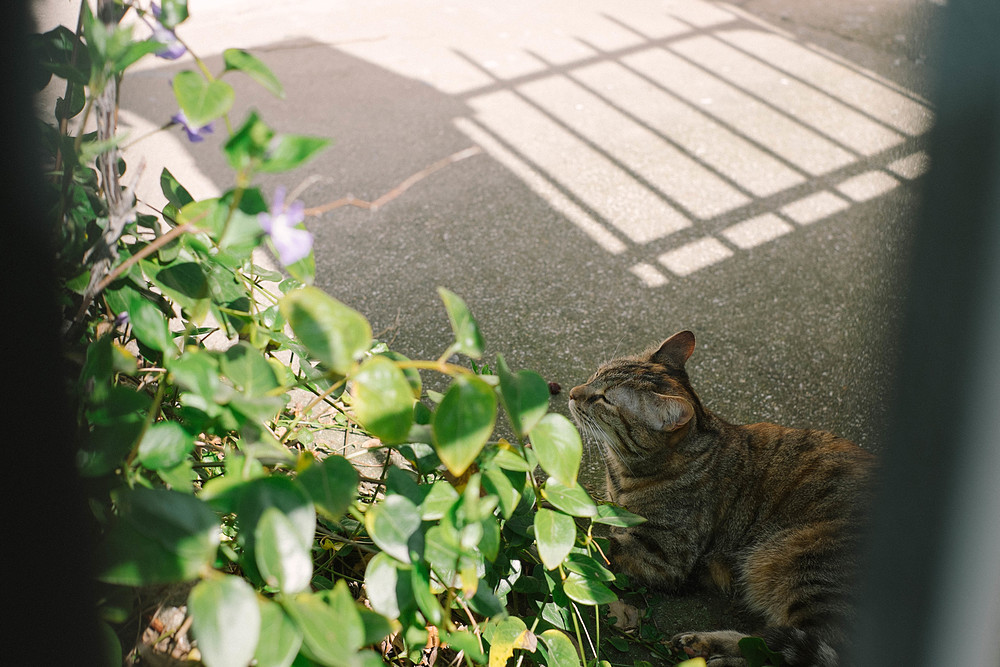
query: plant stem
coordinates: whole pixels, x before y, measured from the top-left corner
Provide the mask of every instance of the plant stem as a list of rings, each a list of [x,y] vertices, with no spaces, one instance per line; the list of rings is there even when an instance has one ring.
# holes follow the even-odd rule
[[[443,374],[453,376],[474,374],[471,370],[456,364],[447,363],[445,360],[440,359],[436,361],[422,360],[411,360],[395,361],[396,365],[402,369],[408,368],[438,371]],[[442,358],[446,360],[451,355],[450,351]]]
[[[346,377],[333,384],[321,394],[316,397],[304,408],[301,411],[291,422],[279,442],[283,445],[293,433],[295,428],[304,416],[308,415],[317,405],[328,397],[332,393],[346,382]]]

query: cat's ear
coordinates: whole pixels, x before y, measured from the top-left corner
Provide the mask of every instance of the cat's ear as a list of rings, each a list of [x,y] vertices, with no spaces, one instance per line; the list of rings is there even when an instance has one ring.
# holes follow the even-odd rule
[[[650,357],[651,361],[670,367],[683,369],[685,363],[694,351],[695,345],[695,336],[691,331],[685,330],[673,335],[663,342],[660,346]]]
[[[639,401],[638,412],[641,419],[652,428],[662,431],[675,431],[688,423],[694,415],[694,410],[691,404],[683,398],[655,393],[648,393],[642,395]]]

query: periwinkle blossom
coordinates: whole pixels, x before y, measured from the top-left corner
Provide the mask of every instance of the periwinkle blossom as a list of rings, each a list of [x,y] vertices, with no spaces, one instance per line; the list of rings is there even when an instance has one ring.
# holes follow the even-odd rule
[[[170,119],[173,123],[182,125],[190,142],[195,143],[203,141],[205,135],[213,132],[213,126],[212,122],[200,127],[192,127],[183,111],[180,111]]]
[[[297,226],[304,221],[304,204],[299,200],[285,206],[285,187],[279,186],[276,190],[270,211],[258,214],[259,224],[269,237],[282,265],[288,266],[308,256],[311,251],[314,239],[312,233]]]
[[[174,60],[180,57],[186,52],[186,48],[178,39],[175,32],[160,23],[161,9],[157,3],[151,3],[151,10],[157,22],[151,23],[147,22],[153,33],[152,37],[154,41],[161,43],[165,46],[153,53],[158,57],[169,60]]]

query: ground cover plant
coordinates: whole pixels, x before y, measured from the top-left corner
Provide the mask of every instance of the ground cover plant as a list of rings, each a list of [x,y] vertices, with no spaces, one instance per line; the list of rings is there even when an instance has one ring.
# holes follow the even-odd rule
[[[110,665],[140,661],[134,636],[146,621],[135,600],[162,586],[183,586],[186,620],[173,634],[191,631],[197,646],[183,655],[212,667],[244,666],[426,664],[447,660],[498,667],[509,662],[563,666],[607,662],[607,626],[597,619],[623,585],[607,568],[596,527],[642,521],[622,509],[594,502],[577,480],[582,448],[578,432],[564,416],[548,411],[550,387],[536,372],[509,369],[501,356],[480,367],[485,342],[462,298],[443,287],[439,294],[454,334],[435,360],[408,360],[374,338],[366,317],[311,284],[315,268],[302,204],[286,188],[267,194],[254,184],[257,175],[293,172],[326,146],[329,139],[283,133],[252,111],[243,119],[230,118],[234,95],[228,79],[246,75],[280,98],[282,85],[262,61],[244,50],[225,50],[222,71],[212,72],[176,33],[188,16],[186,0],[166,0],[162,3],[82,2],[78,28],[59,27],[34,39],[44,84],[65,86],[44,132],[51,211],[62,283],[66,350],[79,374],[72,392],[82,445],[78,459],[93,516],[101,615]],[[162,131],[182,132],[195,143],[210,131],[224,133],[223,151],[233,173],[233,186],[220,196],[196,201],[167,168],[158,177],[167,205],[154,213],[140,212],[133,191],[142,169],[121,157],[129,141],[116,127],[117,91],[129,67],[143,57],[187,58],[191,65],[172,79],[177,108],[164,116]],[[316,445],[317,428],[363,434],[382,467],[363,476],[346,456]],[[266,270],[255,257],[265,247],[276,256],[284,271]],[[447,379],[441,393],[423,388],[427,373]],[[509,422],[507,440],[494,435],[499,419]]]

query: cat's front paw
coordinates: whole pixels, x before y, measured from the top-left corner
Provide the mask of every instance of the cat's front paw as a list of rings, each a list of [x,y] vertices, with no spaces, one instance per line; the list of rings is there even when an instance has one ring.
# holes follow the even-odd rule
[[[704,658],[708,667],[746,667],[747,663],[740,652],[738,642],[747,635],[734,631],[716,631],[714,632],[688,632],[675,635],[671,640],[671,644],[675,650],[682,651],[691,657],[700,657]]]

